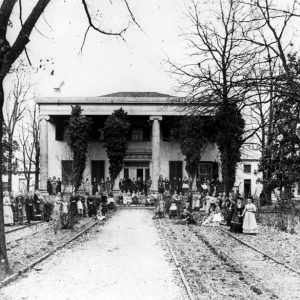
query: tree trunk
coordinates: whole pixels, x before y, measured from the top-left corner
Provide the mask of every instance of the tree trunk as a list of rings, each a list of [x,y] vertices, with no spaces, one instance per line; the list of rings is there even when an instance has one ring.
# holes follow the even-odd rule
[[[6,242],[5,235],[4,220],[3,199],[3,192],[2,175],[3,151],[2,147],[3,127],[2,128],[3,120],[3,113],[2,109],[4,101],[3,79],[1,79],[0,82],[0,104],[1,106],[0,121],[1,124],[0,129],[0,174],[1,178],[0,183],[0,259],[4,259],[6,271],[8,273],[12,272],[9,266],[9,264],[7,255]]]
[[[13,153],[13,147],[12,149],[13,141],[13,137],[11,133],[9,133],[8,136],[9,147],[8,154],[8,170],[7,168],[8,176],[8,191],[11,192],[12,190],[12,177],[13,173],[12,171]]]
[[[39,169],[40,161],[40,152],[39,143],[40,142],[36,141],[35,152],[35,190],[39,189],[39,179],[40,167]]]
[[[30,187],[30,171],[28,171],[28,176],[27,174],[26,181],[27,190],[29,193]]]

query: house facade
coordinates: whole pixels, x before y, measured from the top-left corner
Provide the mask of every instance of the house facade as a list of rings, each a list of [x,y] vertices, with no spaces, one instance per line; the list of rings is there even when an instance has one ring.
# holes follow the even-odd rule
[[[120,178],[130,177],[131,179],[140,177],[145,181],[150,175],[152,179],[152,189],[157,190],[158,179],[160,175],[171,179],[188,177],[185,167],[185,162],[178,143],[170,141],[172,126],[185,115],[185,111],[178,105],[177,98],[168,95],[156,93],[116,93],[104,96],[85,98],[81,97],[71,98],[52,97],[48,98],[40,98],[36,100],[40,110],[41,137],[40,142],[41,155],[40,174],[40,189],[45,192],[47,188],[47,179],[54,176],[62,179],[63,183],[67,181],[68,174],[72,163],[72,154],[67,142],[66,125],[71,112],[72,105],[79,104],[83,110],[82,114],[90,117],[92,121],[92,130],[88,148],[86,167],[83,175],[84,179],[89,178],[90,183],[94,177],[99,181],[109,176],[109,162],[103,140],[103,128],[106,118],[112,114],[114,110],[121,108],[128,114],[132,128],[132,132],[124,162],[124,167],[117,178],[114,189],[118,189],[118,182]],[[209,145],[202,156],[198,172],[200,177],[207,178],[219,177],[219,153],[215,144]]]

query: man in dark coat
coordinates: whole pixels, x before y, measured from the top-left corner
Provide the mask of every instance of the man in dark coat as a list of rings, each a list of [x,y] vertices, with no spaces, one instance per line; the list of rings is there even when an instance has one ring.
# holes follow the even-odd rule
[[[76,217],[78,213],[77,206],[77,202],[78,198],[75,194],[75,192],[73,192],[69,200],[70,204],[69,217],[70,215],[70,228],[72,228],[73,227],[76,220]]]
[[[49,177],[47,181],[47,191],[49,195],[52,195],[52,188],[51,177]]]
[[[94,178],[92,184],[92,195],[93,195],[97,194],[95,193],[98,192],[98,183],[96,178]]]
[[[96,206],[94,197],[89,196],[88,195],[87,200],[88,216],[91,217],[94,215],[95,216],[97,212],[96,210]]]

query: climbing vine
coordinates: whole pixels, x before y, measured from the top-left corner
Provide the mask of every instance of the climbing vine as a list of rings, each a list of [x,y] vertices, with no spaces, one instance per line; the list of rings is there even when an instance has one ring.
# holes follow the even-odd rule
[[[227,104],[221,106],[215,116],[214,115],[216,134],[216,142],[218,146],[220,152],[221,158],[222,174],[224,187],[224,191],[229,194],[234,184],[236,176],[236,170],[237,164],[241,158],[241,147],[243,143],[243,137],[245,122],[240,112],[235,104]]]
[[[201,155],[205,149],[208,144],[214,140],[215,134],[211,123],[212,123],[210,118],[206,118],[199,116],[187,116],[180,121],[179,124],[177,137],[178,137],[180,144],[180,148],[182,153],[185,157],[186,165],[186,170],[190,178],[194,179],[197,173],[198,164],[201,159]]]
[[[129,119],[126,112],[121,108],[114,111],[112,115],[107,118],[104,125],[104,141],[106,150],[110,165],[109,168],[110,178],[111,176],[112,188],[114,185],[115,179],[116,179],[123,167],[123,163],[131,133],[131,128],[130,124]]]
[[[88,143],[90,132],[90,127],[91,123],[89,118],[82,115],[82,111],[81,106],[77,105],[72,107],[71,116],[68,123],[67,129],[67,133],[69,137],[68,143],[73,153],[73,161],[74,183],[75,191],[79,190],[82,180],[82,176],[85,168],[86,162],[86,158],[88,147]]]

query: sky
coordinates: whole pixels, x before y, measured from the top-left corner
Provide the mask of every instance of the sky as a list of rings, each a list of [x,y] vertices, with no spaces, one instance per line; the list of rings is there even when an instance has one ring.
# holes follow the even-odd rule
[[[28,52],[33,66],[39,70],[31,76],[35,83],[37,96],[55,96],[53,89],[57,87],[64,81],[60,96],[97,96],[122,91],[153,91],[176,95],[176,81],[170,73],[170,68],[167,59],[178,61],[183,59],[186,45],[181,35],[186,24],[186,0],[127,0],[141,28],[132,23],[124,36],[125,41],[120,38],[105,36],[90,30],[81,54],[80,51],[85,31],[87,27],[87,20],[80,0],[52,0],[32,33],[28,47]],[[113,0],[111,5],[110,0],[106,0],[102,6],[97,6],[95,1],[89,1],[92,11],[97,19],[101,18],[101,28],[117,31],[127,26],[130,18],[123,0]],[[23,10],[25,15],[36,1],[26,0],[23,4]],[[17,18],[10,32],[10,39],[13,40],[18,29],[18,23]],[[14,18],[18,17],[17,9],[14,13]],[[53,69],[54,74],[50,75]],[[99,25],[98,21],[94,21]]]
[[[31,72],[30,79],[35,85],[35,95],[39,97],[48,96],[58,96],[54,91],[63,82],[60,96],[96,96],[123,91],[154,91],[178,96],[176,78],[171,74],[168,59],[178,64],[185,62],[189,51],[186,40],[182,34],[192,32],[187,16],[188,8],[192,0],[127,0],[134,15],[141,28],[131,22],[130,26],[124,35],[124,40],[117,37],[102,35],[92,30],[88,32],[85,44],[81,53],[80,52],[85,32],[88,25],[81,0],[51,0],[43,15],[38,22],[30,37],[30,42],[27,47],[30,59],[35,72]],[[128,26],[130,16],[123,0],[104,0],[100,1],[88,0],[95,24],[106,30],[118,31]],[[13,25],[9,32],[9,38],[12,43],[19,29],[19,16],[18,5],[17,5],[12,19]],[[24,20],[37,0],[27,0],[23,2]],[[212,0],[204,1],[207,9],[213,10]],[[290,0],[275,0],[276,3],[285,6]],[[8,78],[6,88],[9,89],[11,83]],[[292,31],[300,26],[299,21]],[[201,11],[202,20],[205,12]]]

